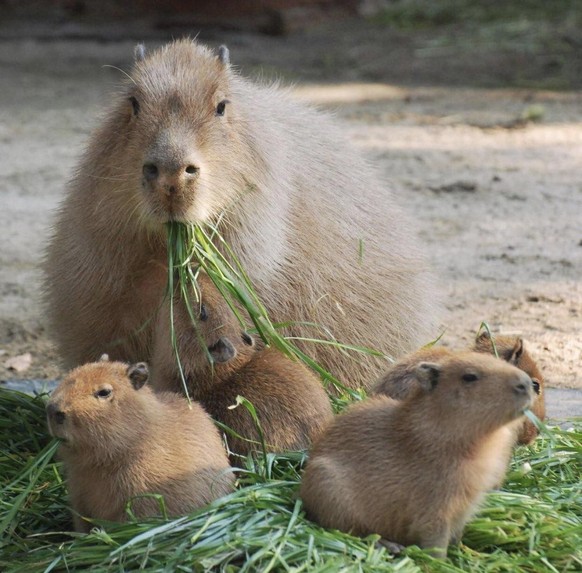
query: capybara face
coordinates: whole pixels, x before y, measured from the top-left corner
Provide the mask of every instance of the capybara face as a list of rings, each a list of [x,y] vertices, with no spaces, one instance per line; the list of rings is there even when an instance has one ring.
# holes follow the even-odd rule
[[[518,336],[499,335],[494,337],[495,347],[500,358],[519,368],[528,374],[532,380],[534,391],[536,395],[531,410],[541,420],[545,419],[545,380],[535,361],[525,348],[522,338]],[[527,419],[519,435],[519,444],[530,444],[538,434],[538,428]],[[490,336],[487,332],[483,332],[476,339],[474,349],[478,352],[494,354],[493,344]]]
[[[146,365],[142,363],[130,366],[117,362],[102,361],[81,366],[70,372],[53,393],[47,405],[47,419],[49,431],[53,436],[62,439],[66,445],[73,448],[98,447],[105,441],[119,439],[119,432],[126,432],[133,424],[132,416],[135,415],[135,394],[147,380],[148,374]]]
[[[236,95],[231,87],[228,57],[223,50],[218,54],[186,39],[160,49],[135,64],[123,103],[126,124],[120,127],[127,135],[128,165],[132,166],[135,181],[134,189],[141,189],[141,206],[146,219],[158,223],[170,221],[201,222],[211,219],[233,203],[235,190],[243,189],[249,184],[242,175],[254,159],[249,144],[245,143],[246,123],[239,117]]]
[[[229,370],[232,362],[236,357],[237,368],[247,361],[254,353],[254,338],[244,331],[239,321],[225,299],[206,274],[200,270],[197,276],[197,281],[200,293],[200,301],[190,301],[197,318],[195,326],[182,301],[174,306],[175,312],[174,320],[177,328],[181,333],[179,344],[180,348],[186,350],[200,366],[207,365],[210,358],[214,363],[215,368],[221,369],[221,364],[229,363]]]
[[[535,395],[530,377],[523,371],[494,357],[477,353],[469,352],[456,354],[438,363],[420,363],[417,369],[424,391],[429,393],[444,417],[452,415],[461,408],[464,412],[463,418],[486,423],[488,419],[494,420],[496,424],[503,425],[521,416],[526,408],[531,407]]]

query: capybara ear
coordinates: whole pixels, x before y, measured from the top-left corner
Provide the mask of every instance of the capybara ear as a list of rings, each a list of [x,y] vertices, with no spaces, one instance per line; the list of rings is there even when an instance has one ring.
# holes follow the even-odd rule
[[[421,387],[426,391],[432,391],[437,385],[439,380],[441,369],[440,365],[434,363],[422,362],[415,368],[415,375]]]
[[[144,44],[140,43],[135,46],[134,51],[134,58],[136,62],[139,62],[145,59],[146,53],[146,49]]]
[[[244,344],[251,347],[254,347],[255,343],[254,339],[248,332],[244,331],[242,331],[241,336],[242,339]]]
[[[476,340],[477,343],[483,342],[491,340],[491,338],[490,334],[487,330],[483,330],[477,335]]]
[[[130,365],[127,369],[127,375],[131,382],[131,383],[135,390],[139,390],[148,381],[149,375],[149,370],[147,364],[143,362]]]
[[[229,339],[225,337],[221,337],[214,345],[208,347],[209,352],[213,359],[217,363],[223,363],[227,362],[232,359],[236,356],[237,352],[234,346]]]
[[[109,360],[109,355],[107,353],[103,353],[105,354],[102,354],[98,361],[101,362],[108,362]]]
[[[224,45],[221,45],[218,49],[218,58],[221,63],[225,66],[229,65],[230,61],[230,57],[228,48]]]
[[[505,352],[503,354],[503,358],[508,362],[516,366],[523,352],[523,339],[517,336],[514,346]]]

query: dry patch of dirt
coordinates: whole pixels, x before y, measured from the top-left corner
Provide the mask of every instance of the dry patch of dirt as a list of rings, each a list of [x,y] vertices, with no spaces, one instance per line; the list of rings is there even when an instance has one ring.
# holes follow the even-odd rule
[[[319,77],[333,76],[333,62],[309,60],[326,43],[296,39],[288,42],[257,37],[232,36],[231,57],[245,71],[256,70],[262,61],[277,62],[285,74],[304,57],[313,65],[296,88],[296,96],[331,110],[346,124],[346,134],[381,170],[417,223],[417,229],[441,283],[446,308],[444,344],[466,346],[483,320],[502,332],[520,332],[545,370],[549,385],[582,388],[579,367],[582,357],[582,187],[579,176],[582,159],[582,97],[579,93],[410,86],[392,83],[389,70],[382,76],[376,51],[373,83],[355,67],[336,75],[338,81],[313,82],[317,66],[326,68]],[[121,74],[103,63],[129,69],[133,42],[101,43],[76,41],[41,43],[30,40],[3,41],[0,53],[0,73],[3,79],[0,94],[0,234],[0,380],[15,378],[51,378],[60,374],[57,357],[44,328],[40,298],[41,279],[38,268],[53,214],[84,143]],[[6,359],[27,352],[32,353],[32,365],[24,375],[5,369]],[[527,122],[528,118],[542,119],[537,123]]]

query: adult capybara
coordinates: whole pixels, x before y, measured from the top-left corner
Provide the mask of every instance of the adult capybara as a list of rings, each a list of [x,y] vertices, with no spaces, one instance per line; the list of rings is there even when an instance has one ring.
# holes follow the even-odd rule
[[[433,337],[435,289],[409,223],[376,171],[347,142],[343,128],[323,114],[295,101],[288,92],[273,85],[259,85],[241,77],[229,64],[228,50],[221,48],[217,54],[194,41],[180,39],[146,56],[141,48],[122,93],[113,99],[107,116],[92,137],[70,183],[56,221],[45,262],[47,307],[52,331],[68,367],[95,359],[105,350],[114,358],[133,362],[151,359],[153,315],[161,302],[166,282],[166,221],[219,223],[219,229],[247,272],[274,322],[316,322],[342,342],[373,347],[397,357]],[[346,356],[329,345],[303,344],[310,354],[346,383],[357,387],[373,380],[383,362],[367,356]],[[297,336],[323,337],[326,330],[298,325],[289,329]]]
[[[111,521],[126,521],[126,505],[130,502],[134,515],[142,518],[162,513],[159,502],[149,494],[161,494],[168,515],[175,516],[188,513],[232,491],[234,479],[219,433],[209,416],[198,403],[189,405],[185,399],[173,393],[154,394],[145,384],[148,377],[147,365],[141,363],[130,365],[118,362],[101,361],[80,366],[69,373],[53,393],[47,405],[47,419],[50,433],[63,441],[58,452],[64,463],[75,527],[79,531],[89,531],[91,524],[83,517]]]
[[[534,393],[529,376],[521,370],[494,357],[470,352],[453,354],[438,363],[422,362],[416,366],[416,390],[401,402],[380,394],[351,407],[332,422],[315,443],[306,467],[300,491],[308,516],[325,527],[340,529],[357,535],[380,534],[387,542],[405,545],[416,544],[424,548],[433,548],[437,556],[445,557],[449,542],[459,540],[466,523],[487,491],[501,482],[505,474],[515,435],[514,425],[520,423],[523,411],[531,405]]]

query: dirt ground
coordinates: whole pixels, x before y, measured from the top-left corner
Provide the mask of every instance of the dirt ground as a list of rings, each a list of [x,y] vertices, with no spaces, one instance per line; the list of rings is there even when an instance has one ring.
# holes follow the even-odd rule
[[[230,32],[201,35],[212,44],[228,42],[232,60],[245,75],[275,77],[295,82],[297,96],[334,112],[345,124],[347,137],[381,167],[389,183],[418,224],[417,230],[440,281],[446,305],[444,343],[455,347],[468,344],[483,320],[500,332],[522,333],[544,370],[549,386],[582,388],[579,365],[582,357],[582,94],[576,91],[543,91],[523,86],[547,84],[568,87],[573,68],[566,62],[559,78],[544,52],[528,58],[494,44],[479,52],[471,41],[466,49],[434,42],[425,30],[412,34],[349,21],[284,39]],[[60,374],[57,357],[45,331],[39,298],[41,279],[38,268],[56,205],[90,132],[123,74],[114,67],[129,70],[134,40],[23,39],[0,28],[0,380],[23,378],[53,378]],[[5,361],[30,351],[33,364],[24,372],[6,369]],[[161,43],[145,34],[149,47]]]

